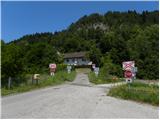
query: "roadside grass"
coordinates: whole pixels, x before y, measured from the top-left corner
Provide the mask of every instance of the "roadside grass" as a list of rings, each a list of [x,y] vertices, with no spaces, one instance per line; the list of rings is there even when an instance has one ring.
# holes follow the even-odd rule
[[[69,74],[68,73],[64,71],[59,71],[61,72],[58,72],[54,75],[56,76],[48,76],[47,78],[47,75],[42,75],[38,85],[33,84],[29,83],[31,84],[26,83],[28,84],[22,84],[19,86],[15,87],[15,86],[10,89],[5,88],[1,88],[1,95],[3,96],[7,95],[12,94],[20,93],[32,90],[45,87],[50,86],[59,85],[67,81],[71,82],[72,81],[73,81],[76,75],[76,73],[77,72],[73,71]]]
[[[76,72],[79,73],[87,73],[87,74],[91,72],[91,69],[89,68],[76,68]]]
[[[96,84],[101,84],[114,83],[124,81],[124,79],[116,77],[117,76],[112,76],[110,75],[106,78],[103,74],[99,74],[97,77],[94,72],[90,72],[88,75],[90,82]]]
[[[159,106],[159,86],[154,84],[148,84],[137,82],[133,82],[135,83],[130,84],[130,89],[129,86],[127,84],[118,86],[111,88],[108,94],[107,95],[115,97],[124,99],[137,101],[140,102],[148,103],[154,105]]]

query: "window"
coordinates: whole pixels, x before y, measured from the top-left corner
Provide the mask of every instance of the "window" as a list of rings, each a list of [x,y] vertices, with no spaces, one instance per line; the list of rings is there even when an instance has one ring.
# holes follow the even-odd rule
[[[84,58],[82,58],[82,61],[86,61],[86,59]]]
[[[67,62],[69,62],[69,59],[66,59]]]
[[[73,57],[72,60],[73,63],[75,61]]]

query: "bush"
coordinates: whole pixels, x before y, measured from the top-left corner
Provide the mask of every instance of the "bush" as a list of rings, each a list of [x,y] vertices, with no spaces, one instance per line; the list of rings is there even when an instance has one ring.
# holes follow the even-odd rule
[[[18,46],[14,44],[8,44],[10,45],[6,45],[2,46],[2,49],[1,54],[2,52],[1,56],[2,54],[1,67],[1,76],[2,74],[1,79],[2,77],[1,81],[1,85],[4,86],[2,87],[7,86],[8,80],[9,77],[16,78],[14,77],[20,76],[21,76],[21,75],[24,71],[24,65],[22,59],[22,49]],[[15,84],[20,81],[16,79],[13,81],[14,83]]]
[[[90,73],[89,76],[90,81],[96,84],[104,84],[106,83],[119,82],[123,80],[118,77],[122,77],[123,73],[122,75],[122,68],[118,65],[113,64],[111,58],[110,60],[110,56],[108,55],[104,55],[106,56],[102,57],[101,62],[102,60],[103,65],[100,69],[99,74],[98,76],[95,76],[94,72]]]
[[[116,76],[115,76],[104,74],[105,73],[100,70],[100,72],[98,76],[96,76],[94,72],[90,72],[88,76],[89,76],[90,83],[91,82],[95,84],[100,84],[113,83],[123,81],[123,79],[121,79]]]
[[[102,74],[104,74],[102,75],[108,79],[109,76],[111,75],[115,76],[122,77],[123,75],[122,67],[119,65],[113,64],[112,59],[111,61],[110,55],[104,55],[106,56],[102,57],[101,61],[103,62],[103,65],[100,72]]]
[[[67,69],[67,65],[65,64],[57,64],[56,72],[57,70],[57,72],[60,71],[66,71]]]

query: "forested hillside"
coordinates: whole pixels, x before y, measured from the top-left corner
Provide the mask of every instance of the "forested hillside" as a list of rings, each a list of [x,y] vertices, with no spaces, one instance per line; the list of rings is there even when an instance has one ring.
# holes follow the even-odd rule
[[[10,76],[15,76],[24,74],[29,73],[42,72],[46,72],[48,69],[48,64],[52,62],[59,63],[63,63],[63,53],[69,52],[82,51],[89,51],[88,55],[91,60],[98,66],[103,67],[107,61],[112,64],[112,68],[111,74],[114,74],[118,76],[123,76],[121,67],[123,61],[134,60],[138,68],[138,72],[137,77],[143,79],[158,79],[159,69],[158,65],[159,63],[158,49],[159,35],[159,12],[155,11],[151,12],[145,11],[141,13],[137,13],[136,11],[130,11],[126,12],[108,12],[103,15],[96,13],[92,14],[88,16],[86,15],[80,18],[77,22],[73,23],[66,29],[58,32],[52,33],[38,33],[24,36],[20,38],[9,43],[4,43],[4,41],[1,42],[2,52],[2,80]]]

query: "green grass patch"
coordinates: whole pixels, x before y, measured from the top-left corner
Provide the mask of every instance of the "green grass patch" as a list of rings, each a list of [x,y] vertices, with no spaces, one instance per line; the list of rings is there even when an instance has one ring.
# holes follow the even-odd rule
[[[110,76],[106,77],[102,74],[99,74],[97,77],[94,72],[90,72],[88,75],[90,82],[96,84],[101,84],[114,83],[124,81],[124,80],[115,76],[114,76],[108,75]]]
[[[132,100],[142,102],[147,103],[158,106],[159,104],[159,87],[158,85],[141,83],[137,82],[135,82],[130,85],[130,89],[127,84],[118,86],[111,88],[108,94],[110,96],[117,97],[119,98]]]
[[[87,74],[91,72],[91,69],[89,68],[76,68],[76,72],[79,73],[87,73]]]
[[[11,94],[19,93],[28,91],[36,89],[41,88],[48,86],[52,86],[61,84],[67,81],[73,81],[76,75],[76,73],[77,72],[73,71],[69,74],[68,73],[64,71],[59,71],[61,72],[58,72],[54,75],[56,76],[49,76],[47,77],[46,75],[42,75],[38,85],[32,84],[20,84],[22,85],[15,87],[10,88],[12,89],[2,88],[1,89],[1,95],[3,96]]]

